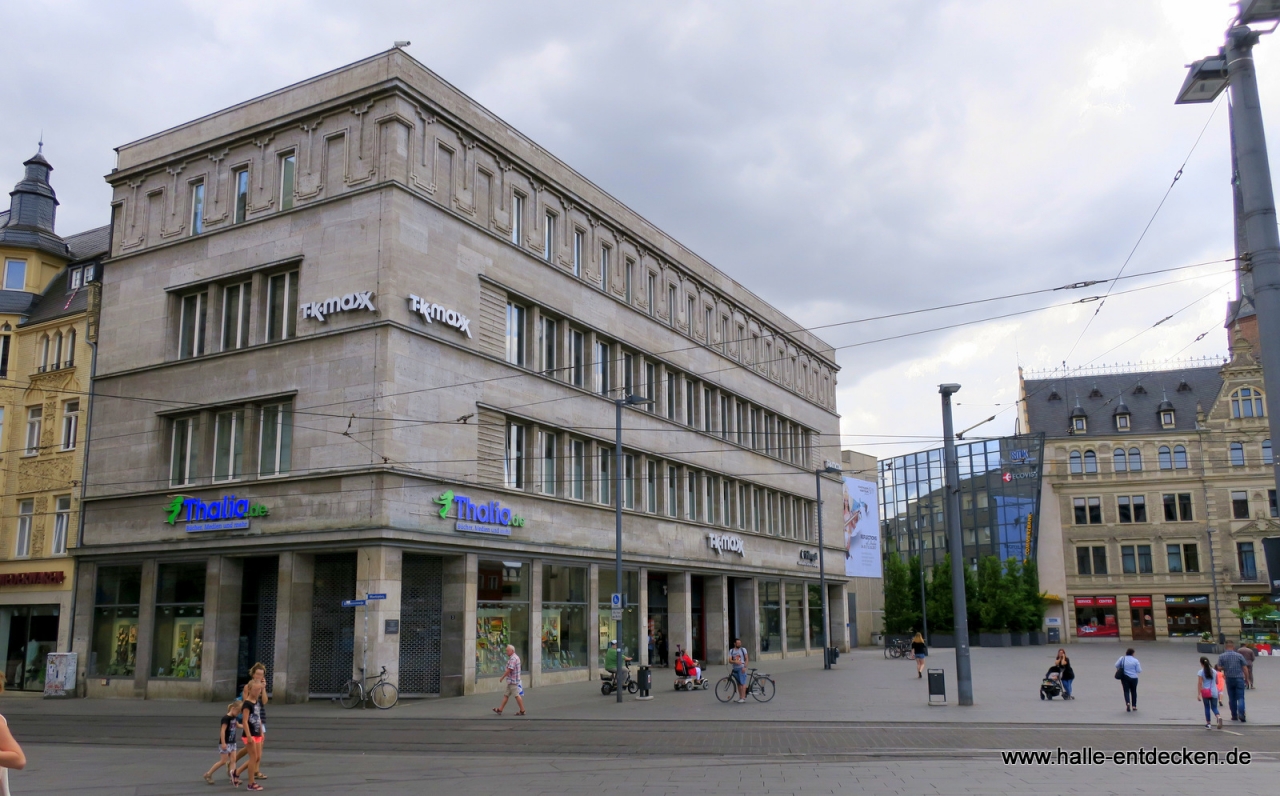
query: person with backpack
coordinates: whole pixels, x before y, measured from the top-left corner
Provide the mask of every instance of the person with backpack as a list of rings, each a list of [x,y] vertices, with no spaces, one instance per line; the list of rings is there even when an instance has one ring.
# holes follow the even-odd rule
[[[1137,711],[1137,692],[1138,678],[1141,671],[1141,664],[1134,655],[1135,649],[1128,648],[1125,654],[1115,663],[1116,679],[1121,680],[1126,706],[1126,712]]]
[[[1200,657],[1201,668],[1197,675],[1197,698],[1203,702],[1206,729],[1212,729],[1211,714],[1217,717],[1218,729],[1222,730],[1222,720],[1218,705],[1218,699],[1219,693],[1217,679],[1217,673],[1211,665],[1207,657]]]
[[[735,638],[728,657],[732,667],[731,674],[738,684],[739,697],[736,702],[745,704],[748,681],[747,670],[749,659],[747,651],[743,646],[740,638]]]

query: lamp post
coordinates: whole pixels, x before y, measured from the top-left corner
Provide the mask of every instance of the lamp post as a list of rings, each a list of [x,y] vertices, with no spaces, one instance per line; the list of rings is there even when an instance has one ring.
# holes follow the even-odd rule
[[[1214,547],[1214,540],[1213,536],[1216,531],[1212,528],[1207,528],[1212,584],[1214,601],[1215,623],[1219,630],[1219,644],[1225,644],[1226,637],[1223,629],[1220,610],[1217,573],[1216,568],[1216,559]]]
[[[1212,103],[1226,87],[1231,91],[1230,117],[1241,203],[1238,224],[1243,222],[1247,251],[1238,254],[1249,263],[1253,276],[1254,302],[1262,344],[1259,358],[1263,369],[1266,407],[1272,439],[1280,439],[1280,261],[1280,232],[1277,228],[1276,210],[1252,49],[1262,33],[1248,28],[1249,23],[1280,21],[1280,0],[1241,0],[1239,15],[1227,33],[1226,44],[1218,54],[1192,63],[1174,104]],[[1280,490],[1280,461],[1273,465],[1273,475]]]
[[[647,399],[631,394],[615,399],[615,454],[614,461],[615,545],[615,586],[621,594],[625,594],[622,577],[622,443],[622,410],[624,406],[636,406],[654,403],[654,399]],[[620,614],[615,621],[615,638],[618,642],[614,651],[618,658],[616,664],[618,668],[618,687],[616,691],[618,704],[623,701],[621,648],[622,634],[622,619]]]
[[[830,638],[830,625],[828,605],[828,597],[825,579],[824,544],[823,527],[822,475],[827,474],[841,475],[842,470],[832,464],[828,463],[823,467],[815,470],[817,506],[818,534],[820,581],[820,590],[822,601],[823,646],[824,669],[831,669]]]
[[[923,553],[923,521],[921,515],[921,507],[918,503],[916,507],[917,519],[915,531],[915,541],[916,553],[920,561],[920,596],[922,615],[922,635],[926,644],[928,643],[927,620],[927,609],[925,585]]]
[[[952,413],[951,396],[960,390],[960,384],[949,383],[939,385],[942,403],[942,413],[944,440],[945,490],[946,494],[945,517],[951,556],[954,622],[956,638],[956,661],[958,692],[958,703],[962,706],[971,706],[973,702],[972,676],[971,671],[965,588],[963,543],[960,522],[958,461],[956,453]]]

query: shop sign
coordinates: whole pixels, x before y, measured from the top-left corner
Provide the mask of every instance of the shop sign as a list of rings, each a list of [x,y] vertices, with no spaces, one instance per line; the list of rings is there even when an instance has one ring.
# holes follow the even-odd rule
[[[708,547],[713,550],[719,555],[725,552],[734,552],[741,556],[745,555],[743,540],[739,537],[727,534],[707,533]]]
[[[428,301],[410,293],[408,298],[410,311],[419,314],[427,324],[439,321],[464,333],[470,339],[472,335],[469,329],[470,318],[456,311]]]
[[[1129,603],[1130,607],[1151,607],[1152,604],[1151,597],[1147,596],[1131,596],[1129,599]]]
[[[818,565],[818,552],[814,550],[801,549],[799,553],[799,564],[802,566],[808,566],[813,567]]]
[[[456,506],[456,530],[467,532],[493,534],[510,536],[512,527],[523,527],[526,521],[510,509],[501,505],[500,501],[489,501],[482,503],[475,503],[468,496],[456,495],[450,489],[433,501],[441,505],[439,513],[442,519],[446,518],[450,505]]]
[[[46,572],[28,572],[0,574],[0,586],[31,585],[59,585],[64,583],[66,579],[66,573],[61,571],[50,571]]]
[[[1027,463],[1029,456],[1027,449],[1016,449],[1011,451],[1010,455],[1010,459],[1013,463],[1018,464]]]
[[[1104,606],[1116,606],[1116,597],[1096,597],[1094,604],[1101,607]]]
[[[374,293],[369,291],[351,293],[338,297],[333,297],[320,302],[311,302],[305,303],[300,306],[301,319],[313,318],[324,323],[328,314],[359,310],[366,310],[370,312],[377,312],[372,299]]]
[[[1034,470],[1027,472],[1020,472],[1016,473],[1010,472],[1004,472],[1001,479],[1006,483],[1010,483],[1015,480],[1034,479],[1039,479],[1039,474],[1038,470]]]
[[[1208,605],[1209,600],[1207,595],[1191,595],[1189,596],[1166,596],[1165,601],[1166,604]]]
[[[167,508],[168,516],[164,522],[173,526],[180,521],[186,523],[186,532],[241,530],[250,528],[250,518],[268,516],[269,510],[265,505],[254,503],[231,494],[214,501],[206,502],[194,497],[175,495]]]

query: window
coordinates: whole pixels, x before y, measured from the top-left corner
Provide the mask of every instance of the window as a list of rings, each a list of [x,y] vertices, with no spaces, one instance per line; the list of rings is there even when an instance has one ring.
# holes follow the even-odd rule
[[[223,302],[221,344],[221,350],[225,351],[239,349],[248,345],[251,283],[246,282],[239,284],[223,287]]]
[[[671,373],[666,373],[666,402],[667,418],[674,421],[676,417],[676,401],[677,391],[675,374]]]
[[[675,517],[677,513],[678,495],[678,474],[675,466],[667,466],[667,501],[666,512],[668,516]]]
[[[64,555],[67,551],[67,541],[70,522],[71,498],[68,494],[67,496],[59,496],[55,498],[55,515],[54,530],[52,542],[51,555]]]
[[[686,489],[685,518],[692,520],[697,520],[699,515],[698,506],[698,475],[694,471],[686,469],[685,481]]]
[[[59,369],[62,358],[63,340],[63,334],[59,331],[54,334],[53,339],[52,357],[50,364],[50,370],[55,370]]]
[[[31,546],[32,524],[34,509],[33,500],[23,500],[18,503],[18,516],[17,535],[15,551],[15,558],[25,558],[31,556]]]
[[[1188,464],[1187,453],[1185,447],[1181,445],[1174,446],[1173,456],[1175,469],[1188,469]]]
[[[195,419],[188,417],[173,420],[171,430],[170,473],[170,486],[182,486],[192,483],[193,477],[194,445],[194,433]]]
[[[1134,546],[1128,545],[1121,546],[1122,566],[1122,570],[1123,574],[1136,574],[1137,570],[1136,559],[1136,554]]]
[[[1134,447],[1129,449],[1129,470],[1132,472],[1138,472],[1143,470],[1141,450],[1138,447]]]
[[[203,355],[207,305],[207,291],[182,297],[181,302],[178,357],[182,359]]]
[[[292,403],[281,403],[262,407],[260,429],[259,464],[259,474],[264,477],[287,474],[291,469],[292,429]]]
[[[1262,393],[1255,388],[1243,387],[1232,393],[1231,398],[1232,418],[1241,418],[1264,417],[1264,405]]]
[[[720,523],[726,527],[730,525],[731,515],[731,502],[730,498],[732,491],[732,485],[728,482],[722,479],[720,482],[720,488],[719,492],[720,496]]]
[[[1083,474],[1082,456],[1079,451],[1072,451],[1069,456],[1070,470],[1070,474]]]
[[[295,199],[295,179],[296,157],[293,152],[280,157],[280,173],[281,177],[280,190],[280,210],[288,210],[293,208]]]
[[[694,382],[687,378],[684,383],[685,388],[684,415],[684,423],[691,428],[695,426],[696,410],[695,404],[696,388]]]
[[[634,456],[631,454],[624,454],[623,458],[621,478],[622,476],[622,483],[621,493],[623,504],[623,508],[630,509],[635,509],[635,483]]]
[[[192,184],[191,212],[190,225],[190,234],[195,235],[203,233],[204,229],[204,206],[205,186],[203,181]]]
[[[1127,457],[1124,448],[1116,448],[1113,452],[1113,470],[1118,473],[1127,471]]]
[[[635,390],[634,379],[636,359],[632,353],[624,352],[623,357],[623,382],[622,397],[632,396],[636,394]]]
[[[511,218],[511,242],[518,246],[522,245],[523,235],[523,227],[525,196],[518,192],[513,192]]]
[[[523,367],[525,363],[525,325],[526,311],[523,306],[508,302],[506,310],[506,359],[509,363]]]
[[[720,411],[720,436],[724,439],[729,439],[730,421],[729,398],[722,394],[719,401]]]
[[[1183,549],[1184,567],[1186,572],[1193,573],[1199,572],[1198,551],[1198,546],[1194,543],[1183,544]]]
[[[204,608],[206,573],[206,563],[159,564],[157,574],[155,623],[151,676],[158,677],[200,680],[204,639]]]
[[[1242,580],[1247,581],[1252,581],[1257,580],[1257,572],[1254,543],[1250,542],[1239,542],[1237,545],[1237,555],[1240,575]]]
[[[656,411],[656,387],[657,373],[656,366],[652,363],[645,363],[644,368],[645,373],[644,386],[644,396],[648,402],[643,408],[648,412],[653,413]]]
[[[89,665],[93,674],[131,677],[134,673],[137,650],[139,606],[140,600],[141,566],[111,567],[97,568],[92,646]]]
[[[555,239],[556,215],[548,211],[545,215],[544,236],[544,260],[550,263],[554,261],[554,243]]]
[[[1161,424],[1162,428],[1167,429],[1175,427],[1175,413],[1172,411],[1161,411],[1160,416]]]
[[[1106,548],[1103,546],[1095,546],[1092,548],[1093,570],[1095,575],[1103,575],[1108,574]]]
[[[583,501],[585,489],[585,443],[580,440],[572,440],[570,444],[570,456],[571,498]]]
[[[1079,433],[1083,433],[1087,431],[1087,419],[1084,417],[1077,417],[1073,419],[1073,431]]]
[[[543,672],[587,667],[588,642],[587,568],[544,563],[542,570],[542,594],[541,663]]]
[[[1233,441],[1230,445],[1230,461],[1232,466],[1245,466],[1244,447],[1242,443]]]
[[[1179,521],[1189,521],[1193,520],[1191,497],[1191,493],[1181,493],[1175,494],[1167,493],[1162,496],[1165,520],[1170,522]]]
[[[25,446],[25,455],[30,456],[36,455],[40,452],[43,414],[42,407],[28,407],[27,414],[26,439]]]
[[[78,426],[80,404],[79,400],[73,400],[63,403],[63,410],[61,444],[61,450],[66,451],[74,450],[77,446]]]
[[[574,277],[582,277],[582,260],[584,240],[584,233],[580,230],[575,228],[573,235],[572,248],[572,270]]]
[[[525,452],[525,436],[526,430],[523,425],[508,422],[506,430],[506,454],[504,460],[504,483],[507,488],[514,489],[523,489],[525,485],[524,474]]]
[[[1120,413],[1115,416],[1115,420],[1118,431],[1128,431],[1130,428],[1130,415],[1125,413]]]
[[[691,337],[695,334],[695,312],[696,300],[691,296],[687,297],[686,316],[688,327],[688,332]]]
[[[602,504],[612,505],[611,493],[612,481],[612,475],[610,466],[613,454],[612,450],[600,445],[597,450],[598,467],[597,472],[597,501]]]
[[[244,410],[218,412],[215,416],[215,433],[213,475],[213,481],[228,481],[242,477]]]
[[[708,524],[715,524],[716,501],[715,500],[715,485],[713,476],[704,474],[702,479],[703,485],[702,505],[701,507],[703,516],[699,517]]]
[[[68,332],[66,339],[65,360],[64,367],[71,367],[75,365],[76,331],[73,329]]]
[[[656,276],[650,271],[647,276],[647,290],[648,312],[651,317],[655,314],[656,308],[656,288],[655,286]]]
[[[96,275],[96,266],[93,262],[83,267],[83,281],[86,285],[95,279]]]
[[[25,287],[25,277],[27,264],[25,260],[9,259],[5,262],[4,290],[22,291]]]
[[[780,605],[780,583],[776,581],[759,580],[758,585],[759,644],[762,652],[782,652]]]
[[[542,494],[554,495],[556,491],[556,466],[558,438],[556,434],[547,432],[541,432],[542,438],[542,446],[541,476],[540,481]]]
[[[1265,439],[1262,444],[1262,457],[1264,465],[1272,466],[1274,463],[1272,446],[1270,439]],[[0,368],[0,377],[3,377],[3,368]]]
[[[1159,469],[1164,470],[1173,469],[1172,464],[1171,449],[1167,446],[1161,446],[1158,450],[1158,461]]]
[[[608,396],[612,390],[611,379],[611,367],[610,346],[608,342],[598,340],[595,345],[593,365],[593,389],[598,395]]]
[[[1280,506],[1277,501],[1277,491],[1271,488],[1268,492],[1270,515],[1272,518],[1280,517]]]
[[[1178,544],[1166,544],[1167,554],[1168,571],[1171,573],[1179,573],[1183,571],[1182,547]]]
[[[667,300],[669,315],[669,325],[674,327],[676,323],[677,306],[676,304],[677,290],[675,286],[669,284]]]
[[[585,337],[582,332],[575,330],[570,330],[571,381],[574,386],[585,387]]]
[[[556,362],[556,350],[558,326],[556,321],[542,316],[539,330],[540,336],[540,349],[542,373],[547,376],[558,377]]]
[[[1077,569],[1079,575],[1107,575],[1106,546],[1081,546],[1076,548],[1077,558]]]
[[[633,275],[635,262],[628,258],[625,264],[624,281],[624,288],[625,300],[629,305],[633,303]]]
[[[1247,519],[1250,517],[1249,508],[1248,491],[1231,491],[1232,514],[1234,519]]]
[[[1075,524],[1081,525],[1088,524],[1102,524],[1101,497],[1078,497],[1073,499],[1073,503]]]
[[[1146,523],[1147,517],[1144,496],[1121,496],[1117,497],[1118,518],[1120,523]]]
[[[1094,474],[1098,472],[1096,452],[1087,449],[1084,453],[1084,472],[1087,474]]]
[[[704,307],[704,318],[703,333],[708,344],[712,342],[713,327],[712,320],[712,309],[709,307]]]
[[[233,223],[240,223],[246,220],[249,188],[249,173],[247,168],[241,168],[232,172],[232,181],[234,196]]]
[[[79,268],[73,268],[68,270],[68,278],[69,282],[67,291],[73,293],[81,287],[82,283],[82,270]]]
[[[0,338],[0,378],[8,378],[9,362],[11,339],[11,335],[2,335]]]
[[[712,390],[705,386],[702,391],[702,430],[711,432],[713,428],[713,401]]]
[[[736,403],[736,411],[735,424],[737,444],[745,446],[746,442],[747,425],[746,420],[746,406],[740,401]]]
[[[606,245],[602,245],[600,252],[601,276],[601,286],[603,290],[608,291],[611,283],[610,262],[611,249]]]
[[[745,530],[747,526],[748,506],[748,487],[742,484],[738,484],[737,491],[737,504],[736,508],[737,512],[737,527]]]
[[[1137,545],[1138,561],[1138,568],[1139,574],[1151,574],[1153,571],[1152,558],[1152,550],[1150,545]]]
[[[650,513],[657,513],[658,489],[658,463],[654,461],[647,462],[646,485],[646,510]]]
[[[729,342],[729,321],[727,316],[721,316],[721,327],[720,332],[721,336],[720,343],[722,353],[728,354]]]
[[[298,312],[298,295],[299,274],[297,270],[274,275],[267,280],[267,343],[291,338],[297,335],[296,324]]]

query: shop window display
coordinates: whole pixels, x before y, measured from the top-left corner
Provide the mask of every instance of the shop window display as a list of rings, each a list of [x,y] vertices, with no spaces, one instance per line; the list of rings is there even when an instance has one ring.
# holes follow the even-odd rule
[[[200,679],[203,648],[206,563],[202,562],[163,565],[158,568],[157,581],[155,627],[151,676],[161,678]]]
[[[810,649],[820,649],[825,646],[822,608],[821,587],[817,584],[810,584],[806,587],[809,606],[809,621],[808,628]]]
[[[1208,595],[1171,595],[1165,597],[1168,636],[1173,637],[1197,637],[1206,632],[1212,632],[1209,601]]]
[[[1116,615],[1116,600],[1114,596],[1101,596],[1099,597],[1076,597],[1074,601],[1076,616],[1077,635],[1081,637],[1119,637],[1119,627]]]
[[[758,586],[759,620],[759,629],[760,649],[761,653],[781,652],[780,583],[775,581],[759,581]]]
[[[525,670],[528,666],[530,619],[529,610],[529,567],[526,563],[505,561],[480,561],[478,566],[476,628],[476,677],[499,676],[505,671],[507,659],[505,649],[507,645],[514,646]]]
[[[541,658],[543,671],[583,668],[588,665],[587,651],[588,635],[587,568],[545,564],[543,568]]]
[[[610,596],[619,590],[615,587],[616,575],[614,569],[601,567],[598,576],[598,601],[597,664],[602,667],[604,663],[604,654],[610,640],[618,638],[621,650],[625,656],[636,659],[639,646],[639,574],[635,571],[623,571],[623,592],[626,605],[623,615],[621,639],[616,635],[616,623],[611,619]]]
[[[787,634],[787,650],[796,651],[805,649],[804,603],[805,593],[804,585],[797,583],[786,583],[784,586],[785,594]]]
[[[97,575],[93,637],[89,666],[93,675],[114,676],[132,676],[135,671],[137,649],[141,570],[138,566],[126,567],[99,567]]]
[[[6,646],[7,653],[5,664],[6,687],[11,690],[42,691],[44,687],[47,653],[56,652],[60,610],[58,605],[20,605],[0,607],[0,641],[7,639]]]

